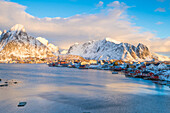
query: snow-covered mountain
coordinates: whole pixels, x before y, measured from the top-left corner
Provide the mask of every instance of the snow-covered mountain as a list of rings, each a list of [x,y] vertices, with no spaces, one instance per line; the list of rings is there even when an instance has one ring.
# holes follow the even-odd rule
[[[153,57],[154,58],[160,61],[170,61],[170,58],[166,56],[161,55],[154,53],[152,53]]]
[[[105,38],[104,40],[92,41],[87,42],[82,44],[79,44],[77,43],[70,47],[67,54],[78,55],[79,55],[87,59],[104,60],[108,60],[112,59],[123,60],[137,61],[148,60],[156,59],[157,60],[170,60],[168,59],[170,58],[166,57],[159,56],[155,54],[154,55],[149,51],[148,47],[140,43],[139,43],[137,47],[133,45],[127,43],[123,43],[113,40],[109,38]]]
[[[42,58],[53,57],[60,54],[66,54],[70,56],[71,55],[78,55],[83,57],[87,59],[92,59],[101,60],[105,59],[111,60],[109,59],[114,59],[121,60],[119,59],[126,60],[137,61],[146,60],[150,60],[154,59],[164,61],[164,60],[169,61],[170,61],[170,59],[169,58],[164,56],[158,55],[149,51],[148,47],[140,43],[139,43],[137,47],[133,45],[127,43],[123,43],[107,38],[103,40],[94,41],[90,41],[83,44],[79,44],[77,43],[70,47],[69,50],[61,50],[56,46],[50,43],[44,38],[40,37],[36,38],[29,36],[28,35],[23,25],[17,24],[14,26],[9,30],[8,31],[4,30],[0,36],[0,60],[8,60],[25,57],[33,57]]]
[[[4,30],[1,35],[0,38],[0,60],[8,60],[17,58],[28,57],[32,57],[43,58],[50,57],[54,56],[51,50],[45,45],[38,40],[33,37],[29,36],[28,35],[23,25],[17,24],[14,26],[9,30],[8,31]]]
[[[40,37],[35,38],[45,45],[51,50],[53,54],[57,56],[58,54],[59,56],[59,47],[54,45],[55,44],[49,43],[47,39]]]

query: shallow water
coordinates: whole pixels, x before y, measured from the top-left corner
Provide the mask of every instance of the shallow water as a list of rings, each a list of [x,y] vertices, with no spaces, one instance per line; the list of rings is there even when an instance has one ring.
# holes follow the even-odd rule
[[[0,84],[7,80],[11,80],[12,79],[18,81],[18,84],[12,84],[7,87],[0,87],[0,113],[81,113],[85,112],[96,113],[166,113],[170,112],[170,88],[167,86],[159,85],[152,82],[152,81],[135,78],[127,78],[122,74],[113,74],[109,71],[99,70],[82,70],[70,68],[65,68],[49,67],[45,64],[0,64],[0,78],[3,79]],[[25,107],[19,108],[17,106],[20,101],[26,101],[27,103]]]

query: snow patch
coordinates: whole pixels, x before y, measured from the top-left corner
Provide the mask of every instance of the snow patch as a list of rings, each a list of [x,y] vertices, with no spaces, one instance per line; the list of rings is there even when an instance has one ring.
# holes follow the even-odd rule
[[[19,24],[17,24],[13,26],[10,30],[10,31],[14,31],[21,32],[19,31],[25,32],[26,32],[26,31],[23,25]]]
[[[79,45],[79,43],[77,42],[73,45]]]
[[[107,38],[104,39],[107,41],[112,42],[116,44],[120,44],[121,42],[115,40],[107,37]]]
[[[68,50],[69,49],[64,49],[60,51],[60,54],[64,55],[67,54]]]
[[[41,43],[45,45],[56,55],[60,54],[59,53],[59,49],[57,45],[56,47],[54,44],[49,43],[47,39],[40,37],[35,38],[41,42]]]
[[[45,40],[47,39],[40,37],[35,38],[40,41],[42,43],[47,46],[48,44],[48,40]]]

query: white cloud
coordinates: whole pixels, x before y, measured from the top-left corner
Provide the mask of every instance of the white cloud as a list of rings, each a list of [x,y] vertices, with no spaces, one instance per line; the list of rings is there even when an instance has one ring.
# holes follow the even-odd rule
[[[99,7],[103,7],[104,2],[100,1],[99,2],[96,6]]]
[[[115,1],[107,5],[109,7],[122,8],[128,8],[130,6],[128,6],[123,2]]]
[[[155,24],[159,25],[163,24],[163,22],[158,22]]]
[[[158,52],[165,52],[170,53],[170,37],[168,37],[163,39],[159,38],[156,38],[154,39],[152,44],[151,47],[153,51]]]
[[[154,10],[156,11],[154,12],[166,12],[165,8],[158,8]]]
[[[18,4],[10,2],[0,1],[0,24],[1,28],[0,30],[9,29],[14,25],[18,23],[24,25],[27,32],[31,35],[37,37],[44,37],[50,41],[50,42],[54,43],[60,47],[64,48],[68,48],[71,45],[76,42],[80,42],[79,43],[91,40],[95,40],[102,39],[106,37],[109,37],[115,40],[124,42],[128,42],[132,44],[143,43],[147,45],[151,48],[153,48],[153,51],[157,51],[157,46],[161,46],[160,47],[159,51],[169,52],[170,50],[169,51],[170,46],[163,43],[166,43],[169,39],[170,38],[165,39],[153,38],[155,37],[153,33],[147,32],[140,32],[140,27],[134,25],[133,23],[129,22],[129,17],[126,13],[126,9],[129,7],[125,3],[116,1],[109,4],[107,8],[101,11],[101,13],[95,14],[87,14],[77,15],[67,18],[62,18],[58,17],[54,18],[38,18],[31,15],[25,12],[26,7]],[[160,42],[161,40],[162,44],[158,43],[160,39]]]
[[[120,6],[120,2],[119,1],[115,1],[111,3],[106,6],[112,7],[115,7]]]

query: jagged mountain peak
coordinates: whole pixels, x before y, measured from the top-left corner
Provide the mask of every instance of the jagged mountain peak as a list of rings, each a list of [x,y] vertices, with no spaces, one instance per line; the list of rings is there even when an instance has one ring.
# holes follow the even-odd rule
[[[53,50],[55,49],[55,52],[59,51],[50,44],[50,47],[46,47],[48,46],[44,44],[35,38],[31,36],[27,36],[29,35],[25,32],[25,29],[23,25],[17,24],[16,25],[11,28],[11,29],[6,32],[3,32],[3,33],[0,38],[0,60],[6,60],[18,58],[33,57],[39,58],[54,57]]]
[[[23,25],[21,24],[17,24],[13,26],[10,30],[10,31],[14,31],[18,32],[23,31],[21,32],[26,32],[26,31]]]
[[[106,38],[102,40],[93,41],[89,41],[85,43],[77,45],[74,45],[70,47],[67,54],[78,55],[79,55],[87,59],[104,60],[116,59],[119,60],[127,60],[136,61],[151,60],[157,58],[154,56],[152,54],[149,50],[147,46],[141,43],[139,43],[137,47],[133,45],[128,43],[124,43],[113,40],[109,38]]]
[[[138,48],[144,49],[145,48],[149,48],[147,46],[141,43],[139,43],[137,47]]]
[[[103,40],[107,42],[112,42],[116,44],[120,44],[122,42],[120,42],[108,37],[107,37]]]

